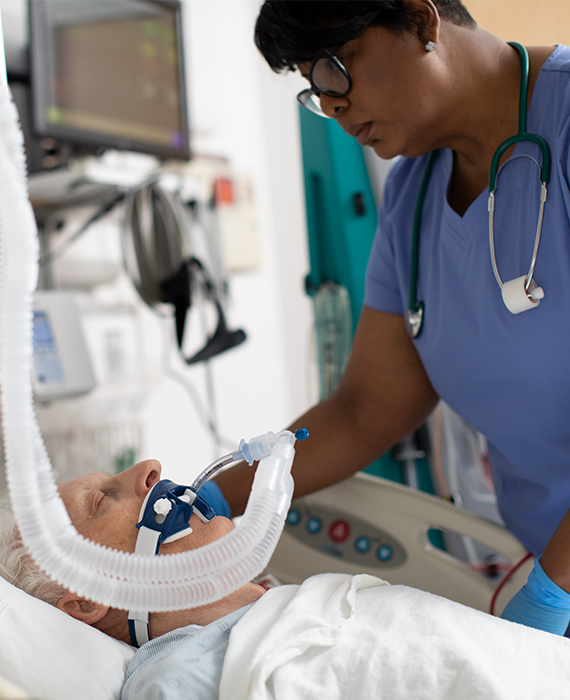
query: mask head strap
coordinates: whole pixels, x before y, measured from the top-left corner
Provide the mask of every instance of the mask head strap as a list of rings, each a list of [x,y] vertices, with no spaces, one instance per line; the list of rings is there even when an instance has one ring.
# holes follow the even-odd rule
[[[158,555],[161,545],[181,538],[192,533],[189,522],[195,508],[196,515],[204,522],[211,520],[216,514],[203,497],[189,487],[176,484],[169,480],[161,480],[154,485],[147,495],[142,505],[137,525],[138,533],[134,554],[147,555]],[[149,625],[149,611],[132,611],[128,612],[129,632],[133,646],[138,647],[150,640]]]

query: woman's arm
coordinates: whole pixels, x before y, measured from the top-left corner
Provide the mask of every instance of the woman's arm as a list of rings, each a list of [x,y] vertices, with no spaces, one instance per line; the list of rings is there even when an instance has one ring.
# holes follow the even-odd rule
[[[547,544],[540,558],[541,565],[550,579],[566,592],[570,594],[570,509],[563,518]]]
[[[340,481],[368,465],[404,437],[412,432],[423,423],[437,402],[438,398],[428,379],[416,350],[408,335],[403,318],[398,315],[379,312],[363,306],[348,365],[338,389],[333,395],[315,406],[293,423],[291,428],[307,427],[310,435],[308,440],[298,444],[292,472],[295,483],[295,496],[300,496]],[[243,462],[216,477],[216,481],[230,504],[233,516],[244,511],[255,471]]]

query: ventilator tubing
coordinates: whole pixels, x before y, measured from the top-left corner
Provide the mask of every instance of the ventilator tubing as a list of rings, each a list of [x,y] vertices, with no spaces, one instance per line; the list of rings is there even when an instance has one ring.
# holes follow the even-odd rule
[[[62,585],[88,599],[120,609],[161,611],[191,608],[219,600],[248,582],[265,568],[278,541],[290,503],[293,487],[290,471],[294,455],[295,436],[287,431],[279,434],[270,455],[260,461],[246,510],[239,526],[212,544],[181,554],[158,556],[141,556],[110,549],[83,538],[73,526],[59,494],[35,415],[32,388],[32,296],[37,283],[39,249],[34,214],[28,199],[25,172],[23,142],[15,108],[5,91],[0,90],[0,381],[2,405],[2,420],[8,489],[21,536],[36,563]]]

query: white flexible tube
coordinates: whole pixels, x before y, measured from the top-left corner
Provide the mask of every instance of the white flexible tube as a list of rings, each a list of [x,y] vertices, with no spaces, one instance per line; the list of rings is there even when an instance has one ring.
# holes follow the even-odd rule
[[[37,279],[38,242],[34,216],[27,195],[23,154],[23,140],[17,122],[17,113],[6,93],[0,89],[0,380],[7,483],[13,508],[21,535],[33,558],[50,576],[66,587],[89,599],[121,609],[173,610],[200,606],[222,598],[246,583],[265,568],[280,536],[292,495],[291,467],[294,455],[295,436],[286,430],[278,440],[271,455],[260,462],[246,511],[238,527],[214,543],[186,553],[153,557],[130,554],[109,549],[83,538],[73,526],[58,492],[51,467],[35,416],[32,391],[32,297]]]

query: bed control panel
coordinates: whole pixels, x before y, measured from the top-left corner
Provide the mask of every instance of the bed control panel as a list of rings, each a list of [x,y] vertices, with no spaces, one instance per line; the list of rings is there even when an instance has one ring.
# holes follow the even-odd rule
[[[404,547],[391,535],[376,526],[347,514],[321,506],[309,505],[293,502],[286,521],[286,533],[308,546],[331,556],[363,567],[392,568],[403,565],[407,557]]]

